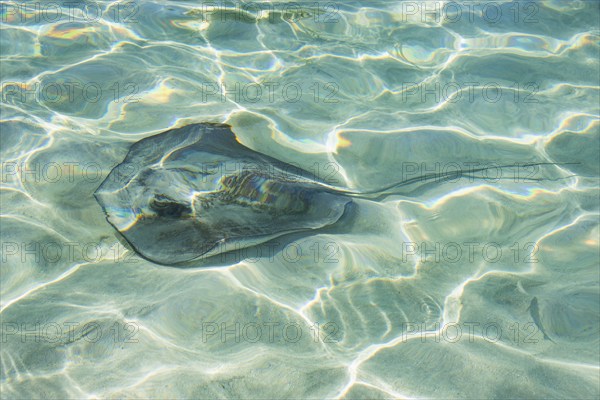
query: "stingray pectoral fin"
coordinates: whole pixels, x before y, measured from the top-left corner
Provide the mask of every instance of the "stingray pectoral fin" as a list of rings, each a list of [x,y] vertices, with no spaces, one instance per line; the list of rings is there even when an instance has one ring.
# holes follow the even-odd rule
[[[169,265],[187,262],[204,255],[218,246],[219,239],[206,234],[191,220],[167,220],[161,222],[161,218],[150,218],[141,220],[129,228],[119,232],[141,257],[158,264]]]

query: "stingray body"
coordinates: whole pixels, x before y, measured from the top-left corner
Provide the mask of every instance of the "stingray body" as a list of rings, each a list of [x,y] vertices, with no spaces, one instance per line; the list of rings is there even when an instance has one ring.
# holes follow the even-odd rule
[[[106,214],[108,221],[142,257],[159,264],[172,265],[261,244],[283,235],[323,228],[338,222],[355,198],[378,200],[402,189],[403,193],[414,195],[429,185],[462,177],[486,179],[473,174],[490,168],[480,168],[458,174],[454,172],[424,174],[369,192],[355,192],[329,186],[306,171],[250,149],[238,142],[229,125],[205,123],[199,123],[171,130],[141,140],[133,144],[123,162],[113,169],[94,194]],[[546,162],[533,162],[522,166],[560,165]],[[516,165],[501,165],[495,168],[514,168]],[[532,181],[540,181],[544,178],[528,178]]]
[[[262,243],[285,234],[322,228],[339,220],[352,198],[332,189],[303,170],[252,150],[239,143],[229,125],[200,123],[164,132],[133,144],[123,162],[113,169],[94,194],[104,211],[110,224],[122,235],[138,254],[156,263],[170,265],[191,261],[199,257],[213,255]]]

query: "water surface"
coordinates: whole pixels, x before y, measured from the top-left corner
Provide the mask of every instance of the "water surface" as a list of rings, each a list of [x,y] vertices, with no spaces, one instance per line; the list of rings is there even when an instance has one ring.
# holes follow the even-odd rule
[[[284,3],[232,3],[219,8],[185,1],[92,2],[86,11],[64,7],[59,15],[44,3],[3,4],[0,42],[2,58],[2,141],[1,392],[3,398],[369,398],[597,398],[599,394],[599,105],[599,7],[595,1],[483,2],[478,6],[443,2],[382,2],[306,3],[302,8]],[[243,145],[314,173],[334,186],[368,192],[411,177],[473,167],[516,164],[518,169],[496,170],[485,179],[456,179],[374,202],[360,201],[353,217],[338,228],[229,254],[214,263],[195,268],[167,268],[141,259],[119,240],[92,195],[109,171],[120,162],[133,142],[170,128],[203,121],[229,123]],[[580,164],[533,169],[522,167],[530,161]]]

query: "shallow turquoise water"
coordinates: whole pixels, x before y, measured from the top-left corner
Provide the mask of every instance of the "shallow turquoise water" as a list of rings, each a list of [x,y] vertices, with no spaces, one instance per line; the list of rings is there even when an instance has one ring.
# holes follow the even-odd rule
[[[2,84],[1,299],[1,398],[317,398],[598,398],[600,393],[599,218],[599,7],[597,1],[487,2],[399,2],[301,3],[206,3],[151,2],[93,3],[84,11],[40,3],[3,3],[0,43]],[[376,201],[358,200],[351,216],[331,229],[281,240],[278,246],[230,252],[217,262],[172,269],[140,259],[119,240],[92,195],[109,171],[122,160],[132,142],[168,129],[202,121],[229,123],[243,145],[311,171],[330,184],[364,193],[425,174],[517,164],[517,168],[493,168],[483,178],[423,181]],[[526,167],[529,162],[578,163],[558,166]]]

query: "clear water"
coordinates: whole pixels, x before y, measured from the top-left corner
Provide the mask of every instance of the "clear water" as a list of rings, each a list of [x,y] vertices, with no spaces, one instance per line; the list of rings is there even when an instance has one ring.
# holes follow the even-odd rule
[[[180,1],[90,2],[85,15],[78,2],[72,9],[34,2],[3,3],[1,37],[2,111],[1,398],[349,398],[599,398],[599,356],[599,7],[596,1],[553,1],[536,2],[361,2],[301,3],[246,3],[215,4]],[[269,254],[237,251],[226,255],[217,266],[166,268],[141,259],[121,243],[92,194],[111,169],[122,160],[132,142],[169,128],[204,121],[229,123],[245,146],[312,171],[332,185],[367,192],[413,177],[482,165],[518,165],[520,169],[493,169],[486,179],[437,180],[375,201],[357,200],[353,217],[334,228],[285,240]],[[579,163],[528,169],[526,162]]]

